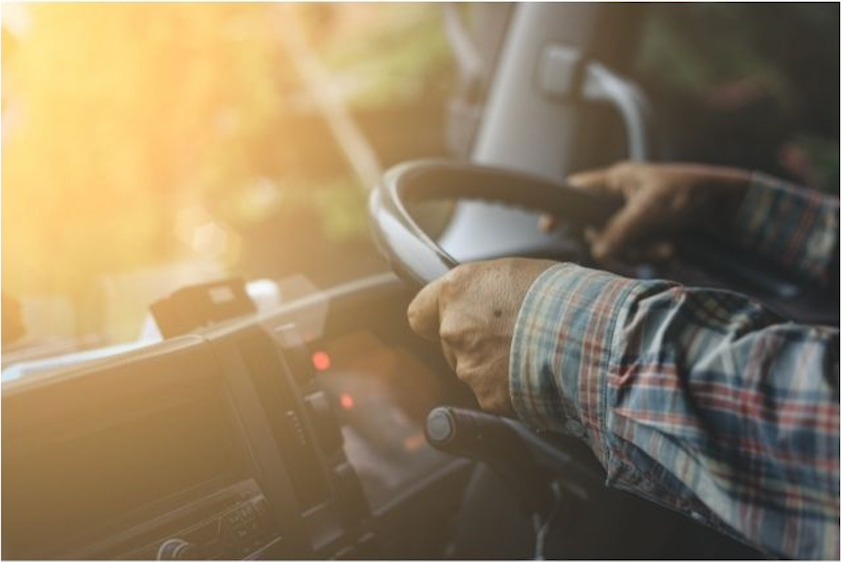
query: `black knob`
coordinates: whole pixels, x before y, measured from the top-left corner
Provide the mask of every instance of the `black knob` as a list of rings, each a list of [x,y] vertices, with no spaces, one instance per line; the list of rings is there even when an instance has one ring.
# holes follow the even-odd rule
[[[501,417],[482,412],[453,407],[436,407],[429,413],[426,424],[426,437],[431,445],[446,452],[485,461],[492,461],[503,459],[528,461],[529,457],[526,450],[526,446],[509,423]]]
[[[434,408],[428,416],[426,427],[426,435],[430,443],[436,446],[440,446],[449,442],[454,435],[454,423],[450,411],[446,408]]]

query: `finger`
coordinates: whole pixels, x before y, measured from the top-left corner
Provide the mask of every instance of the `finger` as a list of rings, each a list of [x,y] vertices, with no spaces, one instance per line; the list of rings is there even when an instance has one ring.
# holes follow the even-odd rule
[[[591,251],[594,258],[600,262],[615,257],[622,255],[625,250],[643,239],[654,227],[650,211],[647,206],[636,204],[629,204],[611,218],[606,227],[592,243]]]
[[[566,180],[567,184],[572,187],[599,194],[616,194],[620,192],[613,184],[610,168],[585,171],[570,175]],[[541,216],[538,222],[538,226],[539,230],[549,233],[553,232],[562,222],[560,218],[550,214],[546,214]]]
[[[457,354],[453,346],[446,341],[441,339],[441,345],[442,353],[444,357],[451,369],[455,372],[457,368],[458,358]]]
[[[441,280],[435,280],[424,287],[411,302],[408,308],[407,313],[409,324],[413,331],[422,336],[433,341],[439,340],[440,316],[440,304]]]
[[[618,182],[614,181],[610,168],[604,168],[580,172],[568,176],[567,183],[576,188],[600,194],[623,194]]]
[[[559,218],[553,215],[549,214],[544,214],[539,218],[538,223],[538,229],[544,232],[549,233],[553,231],[559,226],[561,222]]]

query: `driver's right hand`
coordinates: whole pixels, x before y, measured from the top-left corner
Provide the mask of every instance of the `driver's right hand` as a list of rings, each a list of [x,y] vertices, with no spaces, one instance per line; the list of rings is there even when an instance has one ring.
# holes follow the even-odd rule
[[[729,227],[746,193],[752,174],[742,169],[694,164],[658,164],[622,162],[606,168],[585,171],[569,176],[567,182],[572,186],[602,195],[620,197],[624,200],[624,205],[600,231],[588,230],[586,234],[594,258],[600,262],[616,259],[628,260],[644,258],[653,259],[669,256],[673,250],[673,235],[685,231],[709,233],[723,231]],[[541,228],[549,230],[555,226],[555,217],[547,216],[541,219]]]
[[[408,306],[408,317],[411,328],[421,336],[440,343],[446,360],[460,379],[472,389],[481,407],[490,412],[503,415],[514,415],[509,388],[509,360],[514,328],[525,296],[532,284],[540,274],[557,263],[549,260],[518,258],[505,258],[496,260],[462,264],[423,288]]]

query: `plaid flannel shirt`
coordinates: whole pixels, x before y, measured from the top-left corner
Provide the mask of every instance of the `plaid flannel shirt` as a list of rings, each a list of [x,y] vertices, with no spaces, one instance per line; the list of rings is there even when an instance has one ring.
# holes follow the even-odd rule
[[[580,435],[591,447],[607,470],[607,483],[658,502],[737,537],[771,555],[800,558],[839,558],[839,329],[800,325],[785,321],[748,298],[733,292],[683,287],[670,282],[632,280],[570,264],[560,264],[544,272],[531,287],[520,310],[512,343],[509,387],[516,412],[528,425]],[[760,175],[755,178],[737,216],[735,239],[786,265],[822,280],[831,269],[839,237],[839,200],[818,195]]]

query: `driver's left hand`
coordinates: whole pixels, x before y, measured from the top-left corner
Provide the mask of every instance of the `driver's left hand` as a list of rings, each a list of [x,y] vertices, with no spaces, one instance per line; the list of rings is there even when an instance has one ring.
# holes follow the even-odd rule
[[[457,267],[444,276],[424,287],[407,308],[409,321],[414,332],[434,341],[440,341],[444,355],[459,378],[471,387],[483,409],[497,414],[514,415],[509,390],[509,359],[512,336],[518,313],[528,290],[539,274],[558,262],[547,260],[508,258],[497,260],[464,264]]]

